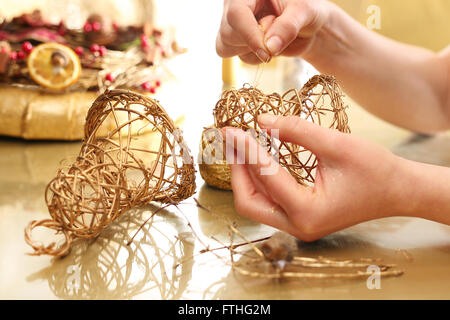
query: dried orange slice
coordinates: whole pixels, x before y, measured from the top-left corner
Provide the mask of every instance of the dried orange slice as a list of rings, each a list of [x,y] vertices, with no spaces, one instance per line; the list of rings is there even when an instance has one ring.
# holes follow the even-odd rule
[[[77,54],[73,50],[66,46],[52,42],[37,45],[30,53],[27,60],[28,69],[31,77],[36,83],[50,89],[57,90],[65,89],[75,83],[79,78],[81,71],[81,64]]]

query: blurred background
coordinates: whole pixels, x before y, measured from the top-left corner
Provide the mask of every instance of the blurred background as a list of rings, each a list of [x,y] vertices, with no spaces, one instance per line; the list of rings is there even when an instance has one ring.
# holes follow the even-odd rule
[[[194,0],[190,1],[178,0],[105,0],[98,1],[82,0],[61,1],[47,0],[22,0],[16,1],[0,0],[0,17],[10,17],[38,8],[50,19],[57,23],[63,18],[70,22],[70,27],[80,27],[91,13],[98,12],[111,17],[120,24],[139,24],[146,20],[150,20],[159,27],[175,27],[179,43],[190,50],[189,60],[198,59],[196,63],[182,63],[177,66],[177,74],[200,75],[197,70],[208,71],[208,81],[215,80],[220,68],[221,61],[215,53],[215,38],[220,22],[223,0]],[[394,39],[411,44],[425,47],[435,51],[441,50],[448,44],[450,37],[449,18],[450,0],[332,0],[365,26],[373,13],[368,9],[374,6],[379,7],[380,25],[374,31]],[[232,84],[239,86],[244,82],[255,81],[254,71],[258,71],[243,65],[239,62],[232,62],[234,68],[245,69],[238,74],[233,74],[234,80]],[[277,60],[286,60],[281,58],[274,60],[271,66],[276,68],[279,72],[290,72],[293,67]],[[277,75],[276,79],[281,81],[283,75]],[[299,68],[300,72],[306,73],[305,68]],[[280,89],[275,86],[267,89],[274,90]],[[229,81],[226,75],[225,81]]]
[[[381,29],[376,31],[393,39],[411,44],[425,47],[435,51],[441,50],[449,44],[450,36],[449,14],[450,10],[450,1],[446,0],[410,0],[406,1],[398,0],[334,0],[334,2],[340,6],[347,12],[361,23],[365,25],[368,18],[367,8],[372,5],[376,5],[380,8],[381,18]]]
[[[218,24],[223,1],[219,0],[194,0],[190,1],[178,0],[107,0],[97,1],[77,0],[65,1],[43,0],[0,0],[0,15],[5,16],[12,16],[38,8],[58,22],[61,16],[72,17],[72,23],[81,25],[90,12],[101,12],[116,17],[117,22],[125,24],[139,23],[150,16],[158,25],[177,25],[180,35],[186,35],[196,27],[200,27],[202,31],[202,39],[206,40],[205,34],[214,33]],[[446,46],[450,37],[450,29],[448,25],[448,14],[450,10],[450,0],[332,0],[364,25],[368,19],[367,7],[374,5],[378,6],[381,10],[382,21],[380,33],[389,37],[412,44],[423,46],[435,50],[439,50]],[[191,38],[199,38],[197,34]]]

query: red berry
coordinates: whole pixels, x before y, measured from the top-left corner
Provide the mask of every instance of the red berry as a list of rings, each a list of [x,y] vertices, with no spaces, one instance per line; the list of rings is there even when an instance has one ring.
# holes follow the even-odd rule
[[[17,58],[17,52],[16,51],[12,51],[11,53],[10,51],[10,59],[12,60],[16,60]]]
[[[17,58],[20,59],[24,59],[25,57],[26,56],[24,51],[18,51],[17,54]]]
[[[65,27],[64,21],[62,20],[61,20],[58,25],[58,34],[62,36],[64,36],[66,32]]]
[[[95,53],[99,51],[100,49],[99,45],[97,44],[92,44],[90,47],[90,51],[93,53]]]
[[[108,73],[105,77],[106,80],[110,82],[114,82],[115,80],[114,76],[110,73]]]
[[[98,51],[100,55],[100,56],[104,56],[107,52],[107,48],[104,46],[100,46]]]
[[[161,81],[159,80],[158,79],[155,83],[157,87],[160,87],[161,85]]]
[[[145,82],[141,84],[141,88],[146,91],[150,90],[151,87],[149,82]]]
[[[4,47],[1,48],[1,53],[5,53],[6,52],[6,48]]]
[[[101,24],[98,22],[96,21],[92,23],[92,30],[97,32],[101,30]]]
[[[75,53],[78,55],[82,55],[84,52],[84,48],[80,46],[79,46],[75,48]]]
[[[150,93],[154,94],[156,92],[156,88],[155,87],[151,87],[149,91],[150,91]]]
[[[150,43],[149,44],[149,40],[148,37],[144,34],[143,33],[140,37],[141,44],[142,48],[144,48],[148,47]]]
[[[83,27],[84,31],[87,32],[91,32],[92,30],[92,24],[88,22],[86,22]]]
[[[30,53],[33,49],[33,45],[29,42],[27,41],[22,44],[22,48],[26,53]]]
[[[112,24],[114,30],[116,31],[120,28],[119,27],[118,23],[114,22]]]

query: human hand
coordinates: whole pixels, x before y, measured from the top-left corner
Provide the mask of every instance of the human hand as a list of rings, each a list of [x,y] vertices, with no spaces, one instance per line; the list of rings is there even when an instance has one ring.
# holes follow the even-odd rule
[[[326,22],[332,5],[327,0],[225,0],[222,20],[216,43],[217,53],[224,58],[237,55],[246,63],[256,64],[269,61],[272,56],[282,55],[289,56],[297,56],[306,52],[314,42],[316,35]]]
[[[224,127],[223,132],[226,142],[245,164],[231,164],[232,186],[234,193],[235,208],[241,215],[287,232],[304,241],[312,241],[339,230],[362,222],[395,214],[399,208],[399,196],[402,192],[402,179],[398,177],[403,160],[384,149],[360,138],[322,127],[296,117],[279,117],[266,114],[258,116],[258,124],[269,132],[278,128],[280,140],[300,145],[310,150],[317,156],[318,162],[314,187],[302,186],[283,168],[249,135],[240,129]],[[277,169],[270,174],[261,174],[270,167]],[[256,155],[252,154],[247,150],[256,150]]]

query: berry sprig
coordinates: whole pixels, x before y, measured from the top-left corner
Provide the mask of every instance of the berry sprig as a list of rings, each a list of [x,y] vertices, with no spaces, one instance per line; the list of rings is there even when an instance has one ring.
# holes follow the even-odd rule
[[[98,46],[100,45],[93,43],[90,47],[91,54],[92,52],[95,55],[104,56],[107,52],[107,48],[104,46]]]
[[[142,91],[143,90],[152,93],[152,94],[156,93],[156,89],[161,86],[161,81],[159,80],[155,80],[157,81],[147,81],[141,84]]]
[[[24,41],[21,46],[21,50],[13,51],[10,52],[9,57],[11,61],[24,60],[28,54],[30,54],[33,49],[33,45],[28,41]]]
[[[111,82],[109,83],[113,83],[115,81],[115,77],[110,73],[109,73],[105,76],[105,80]]]

